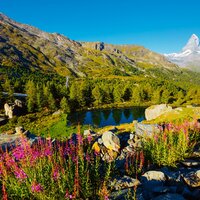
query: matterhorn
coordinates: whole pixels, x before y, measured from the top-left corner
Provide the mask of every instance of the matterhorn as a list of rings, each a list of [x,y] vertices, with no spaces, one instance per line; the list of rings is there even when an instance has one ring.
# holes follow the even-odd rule
[[[183,47],[182,51],[178,53],[164,54],[167,59],[173,63],[174,63],[182,67],[197,71],[200,71],[200,43],[199,39],[197,35],[193,34],[190,38],[185,46],[186,47]]]

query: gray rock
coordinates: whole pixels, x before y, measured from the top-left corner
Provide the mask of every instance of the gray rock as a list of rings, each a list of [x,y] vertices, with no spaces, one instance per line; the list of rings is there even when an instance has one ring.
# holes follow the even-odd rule
[[[134,134],[130,134],[129,140],[130,139],[131,141],[134,137]]]
[[[15,147],[23,144],[23,142],[22,142],[24,138],[28,140],[27,141],[31,144],[29,145],[32,145],[38,141],[39,139],[39,137],[38,137],[33,134],[32,134],[28,131],[26,131],[21,134],[22,130],[21,127],[19,128],[17,128],[18,134],[15,134],[17,133],[11,135],[5,134],[4,133],[0,134],[0,147],[3,151],[7,151],[8,149],[8,151]],[[20,131],[20,135],[19,133]]]
[[[52,115],[55,116],[61,115],[63,112],[60,110],[55,111]]]
[[[141,184],[139,180],[132,178],[128,176],[124,176],[121,178],[122,177],[113,180],[112,182],[111,180],[110,187],[115,189],[116,190],[120,190],[124,189],[129,188],[140,185]]]
[[[109,197],[110,200],[126,200],[127,193],[129,192],[129,189],[123,189],[125,190],[116,191],[112,192]]]
[[[168,183],[172,184],[170,185],[175,185],[180,182],[181,182],[181,172],[179,171],[172,171],[167,168],[168,167],[165,167],[160,170],[165,174],[165,175],[167,178]]]
[[[8,105],[10,104],[5,103],[4,105],[5,115],[8,116],[9,119],[12,119],[13,117],[13,110],[12,106]]]
[[[155,119],[161,115],[165,113],[169,112],[173,109],[172,108],[171,106],[167,106],[166,104],[162,104],[158,105],[154,105],[149,107],[145,110],[145,116],[146,120],[149,120],[147,121]]]
[[[184,166],[189,167],[196,167],[200,166],[200,161],[192,159],[185,159],[185,160],[181,162]]]
[[[195,171],[189,173],[184,176],[183,177],[184,181],[186,182],[188,186],[193,187],[199,187],[200,185],[200,170],[196,170],[198,171],[193,172]]]
[[[19,126],[21,127],[16,127],[15,129],[16,133],[15,134],[21,135],[25,132],[24,131],[23,127]]]
[[[151,200],[185,200],[185,198],[179,194],[167,193],[168,194],[164,194],[156,197]]]
[[[139,123],[135,125],[135,133],[136,135],[141,137],[145,136],[145,135],[150,137],[154,135],[153,134],[157,133],[161,133],[162,132],[162,128],[159,126],[155,124],[145,124]]]
[[[136,194],[133,188],[128,188],[130,189],[125,189],[117,191],[112,192],[109,197],[110,200],[121,200],[134,199],[134,195],[135,195],[136,199],[135,197],[136,200],[145,200],[143,196],[143,194],[140,188],[137,188]]]
[[[15,116],[18,116],[22,114],[23,110],[23,105],[21,101],[17,99],[16,99],[14,104],[10,104],[6,103],[4,105],[5,115],[8,116],[9,119],[12,119],[14,115]]]
[[[142,179],[146,182],[147,181],[164,181],[162,182],[166,181],[166,177],[164,173],[160,171],[147,171],[146,173],[142,175]]]
[[[86,136],[91,135],[95,135],[95,132],[90,129],[88,130],[84,130],[84,134],[82,135]]]
[[[108,131],[104,133],[103,132],[102,138],[103,144],[107,149],[117,152],[119,152],[120,146],[120,141],[118,137],[113,133],[109,131]]]
[[[17,99],[16,99],[14,103],[15,105],[21,108],[23,107],[23,104],[21,100]]]

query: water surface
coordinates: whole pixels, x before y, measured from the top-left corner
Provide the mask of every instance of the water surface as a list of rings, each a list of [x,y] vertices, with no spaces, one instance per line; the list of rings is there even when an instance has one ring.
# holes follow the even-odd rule
[[[136,120],[141,121],[145,119],[144,114],[145,108],[143,107],[132,107],[134,108],[116,109],[112,109],[96,110],[77,112],[70,115],[68,120],[70,125],[77,125],[78,123],[84,125],[89,125],[97,127],[102,127],[110,125],[118,125],[124,123],[130,123],[134,120]]]

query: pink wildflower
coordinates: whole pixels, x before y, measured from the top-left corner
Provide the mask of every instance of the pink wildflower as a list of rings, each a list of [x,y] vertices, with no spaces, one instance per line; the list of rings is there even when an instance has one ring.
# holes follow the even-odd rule
[[[31,191],[37,193],[44,191],[43,190],[43,189],[41,185],[35,182],[34,182],[31,187]]]
[[[20,168],[16,168],[14,172],[15,175],[17,179],[26,179],[27,177],[26,173],[21,169]]]
[[[59,179],[60,175],[58,168],[57,166],[55,169],[53,169],[52,177],[54,180],[55,181]]]
[[[88,135],[87,138],[88,143],[90,144],[92,140],[92,136],[90,135]]]
[[[68,190],[66,190],[65,198],[68,199],[74,199],[74,195],[69,194]]]

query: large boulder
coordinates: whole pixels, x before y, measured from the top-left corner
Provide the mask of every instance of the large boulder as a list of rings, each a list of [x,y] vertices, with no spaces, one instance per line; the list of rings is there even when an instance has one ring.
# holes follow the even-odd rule
[[[40,138],[35,135],[30,133],[29,131],[25,131],[22,127],[16,127],[16,132],[13,134],[8,134],[4,133],[0,134],[0,149],[4,151],[8,151],[18,146],[23,144],[24,139],[25,139],[30,143],[28,144],[32,145],[38,142],[39,139]]]
[[[9,119],[12,119],[13,117],[13,110],[12,106],[11,106],[7,103],[4,104],[5,115],[8,116]]]
[[[162,104],[158,105],[154,105],[149,107],[145,110],[145,116],[146,120],[149,120],[147,121],[155,119],[161,115],[165,113],[169,112],[173,109],[172,108],[171,106],[167,106],[166,104]]]
[[[106,131],[108,132],[103,133],[102,138],[102,142],[104,146],[108,149],[112,151],[118,152],[120,148],[120,141],[117,135],[116,135],[112,132],[110,131]]]
[[[20,116],[23,112],[23,105],[22,101],[21,101],[17,99],[16,99],[14,103],[15,104],[11,104],[5,103],[4,105],[5,115],[8,116],[9,119],[12,119],[14,115],[15,116]]]
[[[120,141],[117,135],[110,131],[106,131],[108,132],[104,132],[102,136],[96,139],[98,140],[93,144],[92,148],[96,153],[101,155],[102,160],[106,161],[107,162],[111,162],[117,158],[119,152],[120,146]]]
[[[160,126],[156,124],[148,124],[138,123],[136,124],[135,125],[135,134],[140,137],[145,136],[149,136],[149,137],[153,136],[153,134],[157,133],[157,134],[162,132],[163,131],[161,126]]]
[[[159,181],[163,182],[166,181],[166,177],[164,173],[160,171],[147,171],[146,173],[142,175],[142,179],[146,182],[147,181]]]

